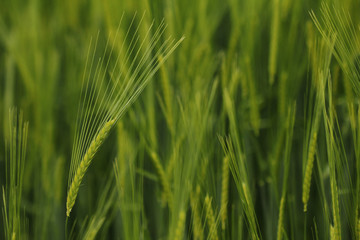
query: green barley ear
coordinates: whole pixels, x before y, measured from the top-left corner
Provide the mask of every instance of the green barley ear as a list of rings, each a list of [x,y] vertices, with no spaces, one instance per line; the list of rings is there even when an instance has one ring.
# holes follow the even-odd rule
[[[179,216],[178,223],[177,227],[175,231],[175,235],[174,240],[181,240],[183,239],[184,225],[185,227],[186,213],[184,211],[180,211]]]
[[[218,240],[217,227],[217,226],[213,210],[212,208],[211,199],[208,195],[206,195],[204,205],[205,203],[206,213],[206,219],[208,224],[209,230],[209,235],[208,239],[211,239]]]
[[[338,193],[338,189],[336,184],[336,179],[333,179],[331,182],[331,191],[332,201],[333,219],[334,224],[333,227],[333,234],[334,238],[332,239],[340,240],[341,238],[341,226],[340,215]]]
[[[80,185],[87,169],[89,166],[95,154],[105,139],[108,135],[111,129],[115,122],[115,120],[111,120],[104,124],[104,125],[91,143],[88,149],[80,163],[77,169],[72,181],[68,192],[66,205],[67,211],[66,213],[68,217],[69,216],[76,199]]]
[[[312,174],[313,165],[315,156],[316,148],[317,134],[315,131],[310,141],[308,154],[308,158],[306,166],[304,179],[303,182],[303,188],[302,199],[304,206],[304,212],[308,211],[307,210],[307,205],[309,198],[310,189]]]
[[[5,235],[5,239],[23,239],[22,234],[24,234],[23,225],[25,221],[22,218],[21,209],[22,189],[25,166],[25,159],[27,143],[28,126],[28,122],[24,122],[22,112],[18,113],[15,108],[9,110],[9,125],[10,123],[9,139],[5,139],[10,143],[6,143],[5,160],[6,186],[2,188],[3,192],[3,219]]]
[[[229,185],[229,156],[225,156],[223,161],[222,178],[222,186],[221,199],[221,203],[220,212],[221,216],[222,230],[225,230],[226,224],[227,215],[228,195],[229,189],[228,191]]]
[[[253,205],[251,194],[248,187],[249,183],[248,174],[246,166],[245,155],[242,150],[239,144],[235,145],[237,148],[236,154],[231,137],[223,138],[224,137],[219,137],[220,142],[225,153],[225,155],[229,156],[229,165],[239,196],[242,200],[241,203],[247,220],[250,233],[252,235],[252,239],[260,239],[259,232],[259,227],[257,219],[255,212],[254,203]],[[235,140],[239,143],[238,138],[235,134]],[[230,99],[225,98],[226,101]],[[229,116],[233,116],[230,113]]]
[[[154,28],[154,20],[146,31],[142,31],[140,27],[144,24],[144,13],[138,21],[135,14],[123,34],[118,33],[122,30],[124,15],[122,16],[117,30],[114,35],[109,37],[103,55],[98,59],[94,59],[97,54],[96,48],[99,36],[96,39],[93,53],[91,53],[92,44],[89,46],[88,55],[83,78],[77,117],[68,182],[68,187],[66,207],[66,214],[68,218],[76,200],[80,185],[85,174],[95,155],[99,148],[107,137],[112,128],[134,102],[160,67],[168,58],[184,39],[184,37],[177,41],[172,37],[165,37],[164,34],[167,26],[163,20],[157,28]],[[134,22],[138,22],[137,26]]]
[[[204,238],[203,227],[201,221],[201,215],[200,215],[198,207],[200,198],[200,187],[198,184],[194,193],[193,191],[190,195],[190,202],[193,218],[192,220],[193,230],[194,239],[197,240],[203,240]]]
[[[160,182],[163,188],[164,194],[165,197],[167,202],[170,209],[172,208],[172,195],[169,181],[162,165],[158,156],[155,152],[150,150],[150,156],[153,163],[158,173]]]
[[[335,234],[335,230],[333,225],[331,223],[330,226],[330,240],[336,240]]]
[[[310,97],[308,113],[309,117],[309,120],[306,133],[303,156],[303,166],[304,172],[303,177],[302,200],[304,207],[304,212],[307,212],[307,208],[310,192],[313,168],[316,151],[317,135],[319,130],[320,120],[323,113],[322,109],[325,105],[325,84],[329,77],[329,68],[333,51],[333,48],[328,46],[324,41],[318,41],[314,40],[312,59],[313,76],[312,74],[313,84],[310,89]],[[331,38],[332,46],[334,42],[334,38]]]

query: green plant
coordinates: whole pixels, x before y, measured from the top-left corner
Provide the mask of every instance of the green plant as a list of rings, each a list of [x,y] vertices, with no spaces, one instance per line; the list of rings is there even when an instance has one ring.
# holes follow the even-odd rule
[[[359,38],[360,2],[352,0],[307,0],[301,1],[279,0],[197,0],[134,1],[96,0],[31,1],[2,0],[0,10],[0,184],[2,188],[2,217],[0,221],[0,238],[9,239],[180,239],[359,239],[360,173]],[[11,110],[13,106],[23,110],[21,114]]]
[[[27,144],[28,122],[24,122],[22,111],[18,114],[17,109],[10,109],[9,114],[9,133],[8,146],[6,143],[6,155],[5,159],[6,163],[6,185],[2,187],[3,205],[3,212],[5,236],[8,239],[23,239],[28,237],[25,233],[26,220],[23,215],[21,207],[23,190],[23,182],[25,167],[25,161]]]

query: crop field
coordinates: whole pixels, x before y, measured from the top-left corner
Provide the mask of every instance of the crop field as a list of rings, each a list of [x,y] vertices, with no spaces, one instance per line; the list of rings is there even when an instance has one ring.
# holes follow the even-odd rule
[[[137,0],[0,0],[0,239],[13,240],[19,239],[54,240],[70,239],[181,240],[256,239],[360,239],[360,2],[355,0]]]

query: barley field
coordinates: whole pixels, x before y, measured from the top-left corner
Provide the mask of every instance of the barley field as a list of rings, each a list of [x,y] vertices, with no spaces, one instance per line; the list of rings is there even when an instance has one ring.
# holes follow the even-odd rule
[[[0,0],[0,7],[0,239],[26,239],[47,240],[70,239],[182,240],[253,239],[360,239],[360,2],[355,0],[197,0],[135,0]]]

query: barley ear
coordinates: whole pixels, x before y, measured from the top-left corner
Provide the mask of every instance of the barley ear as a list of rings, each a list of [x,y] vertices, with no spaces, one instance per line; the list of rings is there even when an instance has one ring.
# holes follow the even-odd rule
[[[208,239],[211,239],[218,240],[218,237],[216,227],[216,223],[214,213],[211,204],[211,198],[207,195],[205,198],[206,215],[206,219],[208,224],[209,230],[209,235]]]
[[[303,183],[303,188],[302,199],[304,206],[304,212],[307,212],[307,204],[309,199],[310,189],[312,174],[313,165],[314,161],[314,157],[316,149],[317,133],[315,132],[312,137],[309,145],[308,158],[306,166],[304,178]]]
[[[184,211],[181,211],[179,215],[179,218],[176,230],[175,231],[175,235],[174,240],[181,240],[183,236],[184,226],[185,225],[186,215]]]
[[[198,185],[197,184],[196,191],[191,193],[190,196],[190,203],[193,217],[192,221],[193,229],[193,234],[194,240],[203,240],[204,238],[203,229],[201,221],[201,216],[198,209],[198,206],[200,194],[200,186]]]
[[[66,214],[68,218],[72,209],[75,203],[80,186],[81,183],[86,171],[90,164],[94,156],[101,145],[108,135],[112,127],[115,123],[115,120],[111,120],[104,124],[104,125],[91,143],[82,160],[77,168],[75,173],[68,191],[67,198],[66,207],[67,209]]]
[[[335,231],[333,226],[331,223],[330,228],[330,240],[335,240]]]
[[[336,181],[332,181],[331,184],[332,200],[333,218],[333,233],[334,237],[332,239],[340,240],[341,238],[341,226],[340,215],[339,206],[338,193],[338,189],[336,183]]]
[[[163,167],[158,156],[155,152],[150,150],[150,155],[154,165],[158,173],[160,182],[163,188],[164,194],[165,197],[168,202],[169,209],[170,208],[172,208],[172,196],[171,191],[170,184],[166,175]]]
[[[335,226],[331,224],[330,225],[330,240],[339,240],[341,239],[339,233],[336,229],[336,226]]]
[[[225,230],[226,225],[227,213],[228,197],[229,177],[229,158],[230,157],[226,156],[223,161],[222,178],[222,186],[221,201],[221,205],[220,210],[222,226],[222,230]]]

